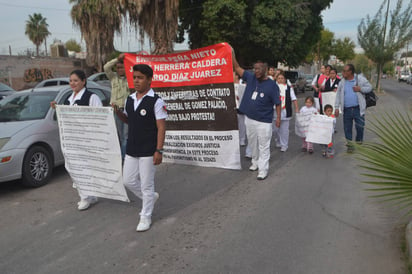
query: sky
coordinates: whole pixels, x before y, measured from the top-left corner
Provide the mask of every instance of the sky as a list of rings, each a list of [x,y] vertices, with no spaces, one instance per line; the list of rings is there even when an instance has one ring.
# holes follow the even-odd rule
[[[29,17],[29,14],[40,13],[46,18],[51,34],[47,39],[47,44],[50,45],[55,39],[60,40],[64,43],[68,40],[73,38],[80,43],[81,39],[81,34],[79,29],[73,25],[70,15],[71,5],[68,0],[0,0],[0,54],[8,54],[10,45],[13,55],[23,52],[28,48],[35,49],[35,47],[25,34],[25,24]],[[357,27],[363,18],[368,14],[372,16],[376,13],[383,0],[334,0],[330,7],[322,12],[323,20],[325,28],[335,33],[335,38],[340,38],[349,37],[357,44]],[[115,48],[120,51],[138,51],[143,50],[150,51],[150,46],[147,42],[142,48],[139,42],[139,36],[132,30],[128,30],[115,37]],[[176,44],[175,49],[183,49],[187,48],[187,44]],[[392,0],[391,6],[394,6],[396,1]],[[43,44],[41,50],[45,49]],[[83,49],[85,44],[82,41]]]

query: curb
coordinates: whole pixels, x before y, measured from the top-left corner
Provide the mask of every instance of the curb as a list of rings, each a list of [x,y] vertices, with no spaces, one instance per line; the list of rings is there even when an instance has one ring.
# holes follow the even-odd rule
[[[406,227],[405,232],[406,249],[406,253],[407,259],[409,263],[412,263],[412,221],[410,221]]]

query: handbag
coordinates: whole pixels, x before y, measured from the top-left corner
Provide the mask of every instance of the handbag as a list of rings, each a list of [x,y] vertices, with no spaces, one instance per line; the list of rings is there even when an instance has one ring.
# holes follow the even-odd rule
[[[363,94],[366,102],[366,108],[374,106],[376,106],[377,102],[379,98],[378,97],[375,93],[373,89],[368,93]],[[356,75],[356,85],[358,85],[358,75]]]
[[[374,106],[376,106],[376,105],[378,98],[374,92],[373,89],[371,92],[364,94],[365,99],[366,103],[366,108]]]

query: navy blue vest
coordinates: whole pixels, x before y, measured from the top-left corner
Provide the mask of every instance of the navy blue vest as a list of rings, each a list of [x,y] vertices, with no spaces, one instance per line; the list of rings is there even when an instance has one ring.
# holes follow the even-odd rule
[[[291,117],[292,115],[292,103],[290,91],[290,87],[288,84],[287,87],[285,94],[286,94],[285,99],[286,116],[287,117]]]
[[[89,106],[89,104],[90,98],[93,93],[89,91],[86,89],[81,98],[74,101],[73,105],[85,106]],[[70,105],[70,103],[68,99],[70,96],[64,101],[64,105]]]
[[[155,94],[154,97],[149,96],[145,96],[140,103],[135,112],[134,107],[134,100],[129,96],[127,99],[125,107],[128,118],[128,137],[126,149],[126,154],[135,157],[144,157],[153,156],[156,150],[157,142],[157,135],[158,131],[156,121],[154,106],[159,96]]]

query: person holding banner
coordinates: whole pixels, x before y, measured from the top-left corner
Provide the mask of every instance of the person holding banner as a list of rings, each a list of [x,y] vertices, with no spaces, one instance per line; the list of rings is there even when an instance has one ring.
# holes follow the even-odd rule
[[[236,59],[233,48],[232,50],[232,61],[235,72],[243,78],[247,83],[243,98],[240,104],[239,110],[246,115],[245,120],[247,138],[251,149],[252,157],[252,164],[248,169],[252,171],[258,171],[257,180],[263,180],[267,178],[269,168],[270,150],[270,145],[272,134],[272,124],[274,112],[274,106],[276,105],[277,118],[275,122],[275,127],[280,127],[281,121],[281,103],[280,99],[279,88],[275,82],[267,77],[267,64],[260,61],[256,62],[253,67],[254,73],[241,68]]]
[[[64,105],[68,105],[73,106],[73,105],[86,106],[94,106],[99,107],[103,105],[99,97],[95,94],[87,90],[86,85],[87,80],[85,72],[82,70],[75,70],[71,72],[70,77],[69,84],[73,91],[70,97],[65,100]],[[81,199],[78,203],[78,210],[82,211],[88,209],[90,206],[98,201],[97,197],[93,196],[89,196],[82,194],[78,188],[78,193]],[[51,104],[52,108],[55,108],[56,103],[54,100]]]
[[[315,102],[314,97],[310,96],[309,96],[305,98],[305,105],[300,109],[300,113],[307,113],[314,114],[318,113],[316,108],[315,107]],[[313,143],[309,142],[306,142],[306,136],[304,137],[302,137],[302,152],[309,152],[309,154],[312,154],[313,152]]]
[[[365,102],[364,94],[372,91],[372,86],[366,78],[360,75],[355,74],[355,67],[351,64],[346,64],[343,70],[343,78],[339,84],[337,91],[335,105],[335,116],[339,117],[339,108],[342,107],[343,111],[343,120],[345,137],[347,141],[347,152],[351,154],[354,150],[352,142],[352,138],[353,122],[355,122],[356,134],[356,142],[360,144],[363,142],[363,138],[365,122],[366,100]]]
[[[282,69],[277,76],[276,80],[280,91],[281,105],[281,124],[279,128],[274,124],[277,118],[276,112],[274,116],[273,132],[276,137],[276,146],[279,147],[281,152],[286,152],[288,148],[289,132],[289,121],[292,117],[292,102],[296,113],[299,113],[299,109],[297,100],[296,96],[292,87],[286,84],[286,79],[285,74]]]
[[[118,115],[123,121],[128,123],[129,128],[125,159],[123,169],[123,177],[124,185],[138,197],[142,200],[142,208],[140,214],[140,220],[137,226],[136,230],[140,232],[150,229],[151,223],[151,217],[155,203],[160,195],[155,191],[154,185],[155,167],[162,162],[163,146],[165,138],[165,120],[167,117],[167,113],[164,101],[155,93],[151,86],[153,75],[153,71],[151,67],[145,64],[138,64],[133,66],[133,81],[136,92],[127,97],[124,112],[118,111]]]
[[[119,108],[122,112],[124,109],[124,103],[126,99],[129,95],[129,90],[127,81],[123,61],[125,56],[123,52],[118,57],[111,60],[104,65],[104,71],[108,78],[111,82],[111,91],[110,104],[115,108]],[[115,121],[120,144],[121,148],[122,160],[124,160],[127,140],[128,128],[127,124],[120,120],[120,118],[115,114]],[[116,73],[111,69],[116,65]]]
[[[325,145],[321,145],[322,149],[322,156],[328,158],[333,158],[334,156],[334,149],[333,144],[334,140],[333,136],[334,134],[334,130],[332,131],[332,140],[329,144]],[[324,107],[324,115],[333,118],[333,129],[334,129],[335,129],[336,125],[336,119],[334,115],[333,114],[333,106],[329,104],[326,104]]]

